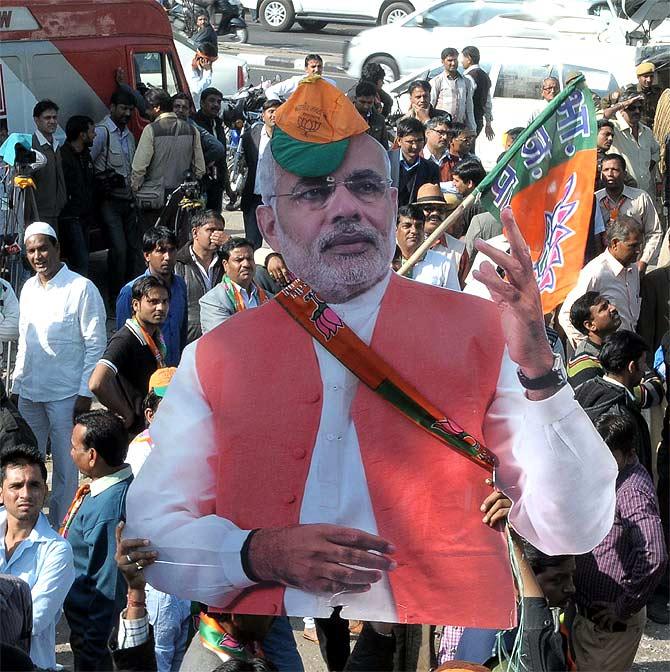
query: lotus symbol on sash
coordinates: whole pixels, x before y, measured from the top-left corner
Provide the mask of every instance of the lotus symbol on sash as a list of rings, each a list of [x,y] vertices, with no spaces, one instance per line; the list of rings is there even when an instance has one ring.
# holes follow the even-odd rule
[[[317,329],[328,342],[344,325],[339,317],[328,305],[312,296],[311,298],[317,305],[310,318],[315,325]]]
[[[469,444],[474,447],[478,447],[479,444],[476,439],[465,432],[465,430],[452,420],[447,418],[440,419],[442,420],[437,420],[431,425],[431,429],[456,437]]]
[[[307,135],[311,133],[314,133],[320,129],[322,123],[315,118],[301,115],[297,120],[297,126]]]

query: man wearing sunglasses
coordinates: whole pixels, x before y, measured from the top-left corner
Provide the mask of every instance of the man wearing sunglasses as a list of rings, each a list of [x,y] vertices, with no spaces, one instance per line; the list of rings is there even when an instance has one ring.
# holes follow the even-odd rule
[[[379,375],[408,382],[397,401],[423,396],[453,418],[435,421],[456,433],[456,424],[498,453],[497,482],[515,502],[510,515],[516,531],[551,554],[586,552],[604,537],[612,525],[616,464],[565,384],[546,339],[540,299],[528,251],[509,209],[502,216],[511,246],[510,256],[480,241],[476,245],[493,260],[477,274],[494,299],[486,301],[404,279],[391,272],[397,194],[390,182],[388,157],[346,96],[319,77],[308,78],[277,111],[271,145],[259,162],[263,201],[256,213],[265,238],[299,279],[270,302],[235,316],[188,347],[151,431],[156,445],[127,498],[128,536],[151,539],[164,562],[147,567],[147,580],[159,589],[178,586],[181,595],[235,613],[310,615],[327,620],[338,606],[344,618],[390,622],[508,624],[515,595],[503,536],[481,523],[480,503],[491,493],[485,469],[411,422],[395,401],[381,395]],[[507,281],[501,279],[493,265],[504,268]],[[384,373],[373,362],[382,357]]]
[[[604,110],[603,115],[605,119],[612,119],[614,126],[614,139],[610,151],[623,155],[626,161],[628,172],[637,182],[638,187],[647,193],[654,201],[656,197],[656,168],[660,155],[660,147],[651,130],[641,122],[643,107],[643,95],[638,92],[636,86],[630,86],[625,89],[616,104]]]

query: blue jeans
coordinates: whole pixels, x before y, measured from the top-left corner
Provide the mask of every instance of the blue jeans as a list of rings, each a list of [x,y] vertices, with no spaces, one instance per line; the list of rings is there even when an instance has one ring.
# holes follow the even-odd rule
[[[291,626],[288,617],[284,616],[275,618],[272,626],[263,641],[262,647],[267,659],[274,663],[280,672],[304,672],[304,668],[302,660],[298,652],[297,647]]]
[[[189,628],[190,612],[190,601],[184,600],[157,590],[147,584],[146,591],[147,612],[154,631],[155,651],[158,672],[178,672],[185,654]]]

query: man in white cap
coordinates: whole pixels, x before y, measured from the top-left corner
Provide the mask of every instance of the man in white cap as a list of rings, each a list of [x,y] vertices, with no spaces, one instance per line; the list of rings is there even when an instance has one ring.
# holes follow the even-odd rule
[[[53,465],[53,479],[49,518],[54,527],[59,525],[77,489],[78,471],[70,457],[70,439],[73,427],[73,417],[89,409],[92,395],[88,387],[89,378],[106,345],[105,312],[102,297],[92,282],[72,271],[60,260],[60,248],[55,230],[46,222],[34,222],[26,228],[24,238],[27,259],[36,274],[25,283],[20,298],[19,343],[14,374],[13,393],[19,396],[18,409],[35,434],[41,454],[45,455],[47,439],[51,441]]]

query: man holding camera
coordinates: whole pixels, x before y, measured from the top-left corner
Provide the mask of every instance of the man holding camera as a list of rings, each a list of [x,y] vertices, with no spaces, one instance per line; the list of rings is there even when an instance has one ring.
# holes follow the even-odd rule
[[[96,176],[97,188],[100,199],[100,213],[109,241],[108,286],[110,307],[114,307],[114,301],[121,287],[142,270],[141,237],[138,225],[134,198],[130,188],[131,167],[135,151],[135,139],[127,127],[136,104],[131,93],[119,89],[112,94],[109,114],[96,127],[96,134],[91,150]]]

